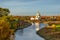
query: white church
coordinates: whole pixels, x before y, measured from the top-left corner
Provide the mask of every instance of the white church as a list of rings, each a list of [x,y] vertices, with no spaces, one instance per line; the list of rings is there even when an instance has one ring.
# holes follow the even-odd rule
[[[40,13],[39,11],[37,12],[35,17],[31,17],[30,20],[40,20],[41,19],[40,16],[41,18]]]
[[[36,32],[37,31],[40,29],[39,25],[40,23],[39,22],[41,18],[40,13],[39,11],[37,12],[35,17],[31,17],[30,20],[34,21],[34,20],[38,21],[33,23],[32,21],[32,24],[35,24],[36,28]]]

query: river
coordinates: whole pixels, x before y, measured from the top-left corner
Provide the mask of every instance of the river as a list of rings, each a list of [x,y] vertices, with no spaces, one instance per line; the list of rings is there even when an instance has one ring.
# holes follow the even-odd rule
[[[22,30],[17,30],[15,33],[15,40],[45,40],[43,38],[36,34],[36,26],[34,25],[33,25],[29,26],[29,27]],[[42,28],[46,25],[41,23],[41,24],[39,25],[41,29]]]

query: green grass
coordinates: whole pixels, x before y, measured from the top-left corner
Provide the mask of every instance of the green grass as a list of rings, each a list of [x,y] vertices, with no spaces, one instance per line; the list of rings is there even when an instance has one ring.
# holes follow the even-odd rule
[[[59,32],[60,30],[60,24],[56,24],[56,28]]]
[[[60,31],[60,27],[56,27],[56,30]]]
[[[60,27],[60,24],[56,24],[56,27]]]

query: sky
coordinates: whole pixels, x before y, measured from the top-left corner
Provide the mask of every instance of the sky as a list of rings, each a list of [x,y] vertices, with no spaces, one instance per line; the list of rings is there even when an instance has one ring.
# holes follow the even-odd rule
[[[9,9],[11,13],[9,14],[16,15],[23,16],[27,16],[31,15],[29,16],[36,15],[37,11],[41,12],[40,13],[40,15],[44,15],[45,17],[45,15],[49,16],[54,15],[60,15],[60,0],[0,0],[0,7],[4,8],[8,8]]]

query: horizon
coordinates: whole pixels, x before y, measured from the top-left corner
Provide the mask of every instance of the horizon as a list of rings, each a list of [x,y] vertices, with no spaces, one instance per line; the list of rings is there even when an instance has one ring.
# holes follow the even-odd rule
[[[12,15],[16,15],[21,16],[19,15],[24,16],[32,16],[36,15],[37,11],[39,11],[42,16],[59,16],[60,14],[60,0],[0,0],[0,7],[4,8],[8,8],[10,11]]]

